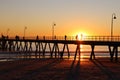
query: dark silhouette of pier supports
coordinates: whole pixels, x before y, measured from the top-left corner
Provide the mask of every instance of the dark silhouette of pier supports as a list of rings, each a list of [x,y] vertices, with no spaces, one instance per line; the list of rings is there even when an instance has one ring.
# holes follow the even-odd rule
[[[8,44],[9,47],[8,48],[9,51],[12,51],[12,46],[13,42],[11,41],[9,41]]]
[[[58,58],[59,56],[59,50],[58,43],[54,43],[51,53],[51,59],[53,57],[53,53],[55,53],[55,58],[57,58],[57,52],[58,54]]]
[[[24,51],[24,48],[22,42],[20,42],[19,47],[19,51],[22,52]]]
[[[118,46],[116,45],[114,46],[109,46],[108,49],[109,47],[110,56],[110,60],[113,61],[115,55],[115,61],[118,61]]]
[[[36,47],[35,54],[35,58],[37,58],[37,54],[40,50],[40,43],[36,42],[35,43],[35,49]],[[40,57],[39,56],[39,58],[40,58]]]
[[[2,43],[1,42],[2,47],[2,51],[4,51],[6,46],[6,40],[5,36],[2,35],[1,41]]]
[[[28,42],[26,40],[24,43],[24,50],[23,48],[24,54],[24,58],[27,59],[28,57]]]
[[[32,52],[32,42],[29,42],[29,49],[28,53],[29,53],[29,58],[31,58],[31,53],[30,52]]]
[[[60,54],[60,58],[63,58],[63,55],[65,51],[65,48],[67,48],[68,58],[70,58],[70,54],[68,44],[64,44],[63,49],[62,53],[61,51]]]
[[[91,51],[90,60],[95,59],[95,55],[94,51],[95,45],[91,45]]]
[[[51,52],[51,48],[50,43],[45,43],[44,47],[43,48],[43,57],[45,57],[45,55],[46,51],[45,53],[47,45],[48,45],[49,49],[50,54]],[[42,43],[41,44],[43,47]]]
[[[42,43],[39,42],[39,37],[38,36],[36,37],[36,42],[35,42],[35,57],[37,60],[38,54],[39,54],[39,58],[40,58],[40,54],[41,54],[41,47],[43,52],[43,46]],[[42,47],[41,46],[42,46]]]
[[[77,53],[79,53],[79,58],[80,60],[80,55],[81,51],[80,48],[80,44],[77,44],[76,51],[75,53],[74,60],[76,60]]]
[[[66,43],[64,43],[63,49],[64,50],[59,53],[60,54],[60,58],[63,58],[63,55],[65,51],[65,46],[67,48],[68,56],[68,60],[70,58],[70,54],[68,44]],[[64,39],[65,37],[65,42],[67,40],[67,36],[65,34]]]
[[[13,49],[15,51],[19,51],[19,45],[17,39],[16,42],[12,45],[14,46]]]

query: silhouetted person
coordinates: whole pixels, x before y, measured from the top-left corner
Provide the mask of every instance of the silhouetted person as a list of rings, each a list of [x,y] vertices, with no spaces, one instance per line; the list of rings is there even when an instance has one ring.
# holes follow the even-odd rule
[[[66,41],[67,37],[65,34],[65,39]]]
[[[5,37],[6,36],[2,35],[2,39],[5,39]]]
[[[76,40],[78,40],[78,35],[76,35]]]
[[[38,40],[39,39],[38,34],[36,38]]]
[[[15,39],[16,37],[16,40],[19,40],[19,36],[16,35]]]

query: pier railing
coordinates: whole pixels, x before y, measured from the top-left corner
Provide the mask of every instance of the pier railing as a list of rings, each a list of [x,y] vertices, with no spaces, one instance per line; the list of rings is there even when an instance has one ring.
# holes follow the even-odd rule
[[[81,37],[77,36],[53,36],[55,37],[49,36],[38,36],[34,37],[36,36],[30,37],[24,37],[26,38],[22,37],[17,37],[19,36],[15,37],[4,37],[4,39],[13,39],[26,40],[73,40],[86,41],[120,41],[120,36],[112,36],[114,37],[108,36],[85,36]],[[3,39],[3,37],[0,38],[1,39]]]
[[[112,36],[87,36],[82,40],[93,41],[120,41],[120,36],[116,36],[110,37]]]

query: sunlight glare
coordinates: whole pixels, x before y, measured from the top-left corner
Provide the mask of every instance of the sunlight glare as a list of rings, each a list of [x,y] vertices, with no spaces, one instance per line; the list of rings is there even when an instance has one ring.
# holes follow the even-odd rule
[[[85,38],[87,35],[88,34],[82,32],[77,34],[78,36],[78,40],[85,40]]]

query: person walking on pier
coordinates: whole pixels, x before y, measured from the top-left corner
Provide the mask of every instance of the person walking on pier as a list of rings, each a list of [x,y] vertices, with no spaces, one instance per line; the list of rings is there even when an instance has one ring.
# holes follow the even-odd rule
[[[76,40],[78,40],[78,35],[76,35]]]

